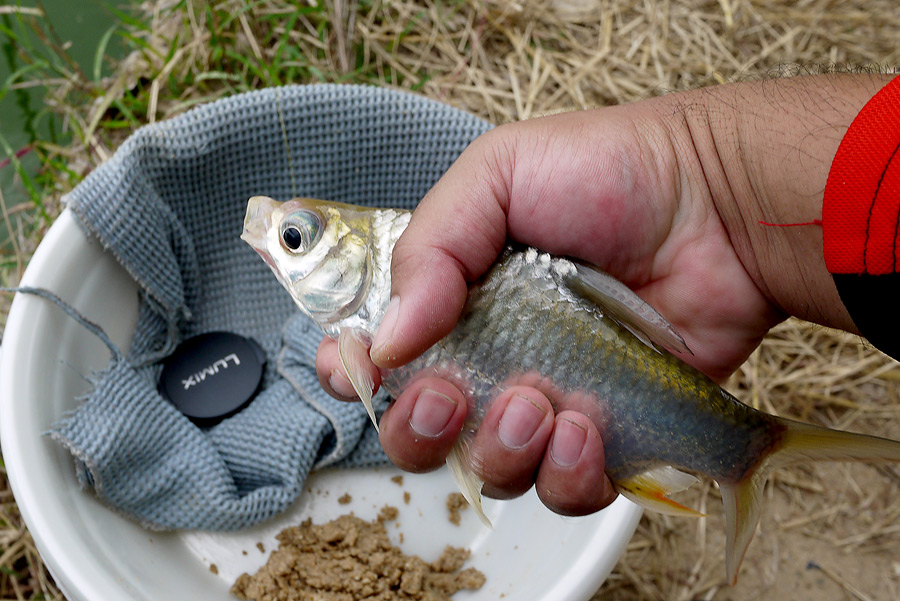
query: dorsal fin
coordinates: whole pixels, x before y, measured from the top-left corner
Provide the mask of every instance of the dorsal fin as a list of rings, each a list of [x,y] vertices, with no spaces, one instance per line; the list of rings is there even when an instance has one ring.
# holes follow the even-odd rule
[[[626,328],[645,343],[652,347],[657,345],[676,353],[692,353],[680,333],[658,312],[629,288],[615,278],[593,266],[575,262],[576,271],[567,278],[567,284],[572,290],[600,307],[605,314]]]

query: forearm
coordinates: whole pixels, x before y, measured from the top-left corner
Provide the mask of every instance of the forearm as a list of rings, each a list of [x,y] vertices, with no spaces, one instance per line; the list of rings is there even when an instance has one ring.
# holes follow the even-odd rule
[[[679,155],[687,158],[679,161],[687,180],[702,183],[696,193],[709,194],[747,272],[770,302],[786,314],[849,331],[857,331],[844,307],[824,263],[821,227],[770,227],[759,222],[779,224],[808,223],[821,218],[824,189],[831,163],[845,132],[866,102],[890,80],[891,76],[842,74],[759,81],[708,88],[672,98],[678,119],[673,120],[673,138],[682,140]]]

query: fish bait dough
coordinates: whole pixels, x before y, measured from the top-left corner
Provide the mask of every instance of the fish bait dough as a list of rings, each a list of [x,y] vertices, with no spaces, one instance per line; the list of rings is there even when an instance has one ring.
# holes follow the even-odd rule
[[[266,564],[254,576],[244,573],[232,586],[231,593],[241,600],[264,601],[450,601],[452,595],[462,589],[477,590],[485,583],[485,576],[475,568],[461,569],[470,551],[448,546],[436,561],[429,563],[419,557],[406,555],[389,540],[384,523],[397,518],[397,509],[385,506],[376,521],[368,522],[352,515],[345,515],[325,524],[315,525],[308,519],[298,526],[287,528],[277,535],[280,547],[273,552]]]

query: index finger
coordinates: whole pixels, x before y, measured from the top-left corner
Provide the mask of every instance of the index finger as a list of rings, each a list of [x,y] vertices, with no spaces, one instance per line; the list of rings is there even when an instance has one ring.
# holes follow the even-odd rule
[[[467,294],[467,283],[484,273],[500,253],[506,240],[506,213],[508,202],[506,179],[509,168],[509,145],[492,143],[497,137],[494,129],[473,142],[425,197],[415,212],[408,227],[394,247],[392,258],[392,299],[374,339],[370,353],[373,362],[380,367],[395,367],[408,362],[422,353],[452,330],[462,310]]]

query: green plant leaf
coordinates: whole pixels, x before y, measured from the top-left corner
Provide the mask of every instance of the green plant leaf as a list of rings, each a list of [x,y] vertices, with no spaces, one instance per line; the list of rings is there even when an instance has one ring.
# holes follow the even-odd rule
[[[114,25],[105,31],[99,42],[95,52],[93,66],[93,82],[99,82],[102,75],[102,70],[103,58],[105,57],[107,47],[112,36],[118,28],[118,25]]]

